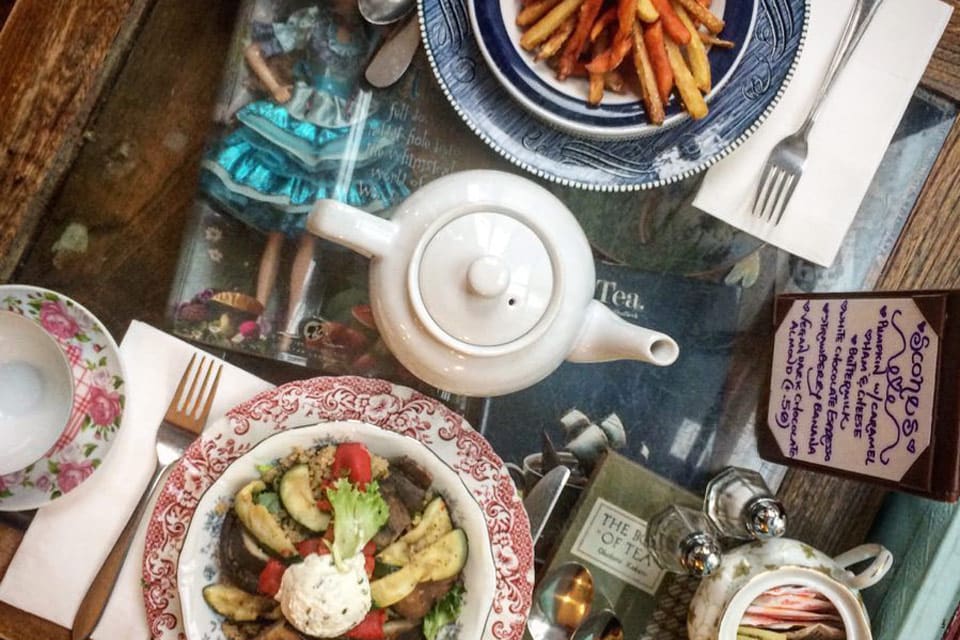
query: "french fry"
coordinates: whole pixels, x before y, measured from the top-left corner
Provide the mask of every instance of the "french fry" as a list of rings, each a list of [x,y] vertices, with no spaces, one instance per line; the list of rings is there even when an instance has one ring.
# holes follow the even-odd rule
[[[531,51],[545,40],[570,16],[583,4],[584,0],[562,0],[535,24],[528,29],[521,38],[520,43],[523,48]]]
[[[592,105],[598,105],[602,100],[604,89],[604,74],[600,73],[589,73],[589,82],[588,103]]]
[[[724,21],[716,16],[697,1],[699,0],[677,0],[684,9],[689,12],[693,19],[702,24],[712,33],[717,34],[723,30],[724,26]]]
[[[679,4],[675,4],[675,9],[679,18],[691,35],[691,39],[686,51],[690,69],[699,90],[704,94],[709,93],[712,85],[711,69],[705,45],[698,35],[699,31],[687,14],[684,7]],[[696,4],[696,0],[692,1]]]
[[[637,14],[640,20],[646,23],[654,23],[660,18],[659,13],[654,6],[651,0],[637,0]]]
[[[668,59],[664,42],[662,23],[658,22],[643,29],[643,37],[650,63],[653,70],[659,95],[663,105],[667,105],[674,83],[673,73]]]
[[[590,41],[594,43],[608,25],[612,23],[618,19],[617,9],[612,7],[604,12],[594,23],[590,33]]]
[[[576,21],[575,17],[571,15],[540,47],[535,57],[536,61],[545,60],[555,55],[572,33],[576,25]]]
[[[700,38],[704,43],[704,44],[720,48],[731,49],[737,45],[733,42],[728,40],[718,38],[709,33],[697,30]]]
[[[576,27],[573,33],[565,43],[557,71],[558,78],[562,80],[569,76],[574,65],[580,57],[586,44],[592,26],[596,19],[602,5],[602,0],[586,0],[582,4]]]
[[[700,4],[704,7],[709,9],[711,5],[711,0],[698,0],[699,4]]]
[[[659,93],[657,82],[640,25],[636,24],[632,33],[634,44],[633,50],[634,56],[634,63],[640,84],[641,90],[641,95],[650,122],[657,125],[662,124],[665,118],[664,106]]]
[[[666,35],[680,45],[687,45],[690,40],[690,34],[678,17],[671,4],[670,0],[651,0],[660,15]]]
[[[558,4],[560,0],[533,0],[524,6],[524,7],[518,14],[516,20],[516,24],[521,27],[526,27],[532,25]]]
[[[687,111],[693,119],[702,119],[707,115],[708,109],[702,94],[701,94],[677,44],[667,37],[665,44],[668,58],[675,80],[678,91]]]
[[[595,105],[599,104],[602,100],[604,89],[604,73],[591,72],[587,69],[588,75],[588,104]],[[590,48],[590,53],[595,57],[603,51],[609,48],[609,34],[605,32],[598,39]]]
[[[604,84],[605,88],[616,93],[625,93],[625,81],[623,76],[617,69],[604,74]]]

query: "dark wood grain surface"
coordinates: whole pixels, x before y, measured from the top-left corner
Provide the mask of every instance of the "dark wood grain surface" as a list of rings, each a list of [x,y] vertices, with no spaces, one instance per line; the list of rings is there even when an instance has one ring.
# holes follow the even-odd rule
[[[944,0],[955,9],[945,34],[941,40],[925,74],[923,81],[924,85],[945,95],[953,100],[960,101],[960,12],[956,11],[960,6],[960,0]]]
[[[88,303],[113,333],[121,334],[132,317],[161,324],[179,250],[183,224],[194,192],[197,168],[223,60],[229,44],[236,3],[228,0],[73,0],[0,0],[0,144],[0,281],[12,279],[51,287]],[[960,127],[955,126],[931,175],[881,282],[883,288],[934,286],[960,288],[960,206]],[[791,533],[833,553],[862,541],[884,494],[868,485],[792,470],[780,491],[791,513]],[[960,18],[955,15],[924,78],[925,85],[955,100],[960,100]],[[65,629],[0,603],[0,640],[61,640],[70,636]],[[0,575],[8,565],[23,535],[21,526],[0,523]],[[85,251],[69,251],[56,243],[70,225],[80,225],[89,238]],[[259,361],[248,362],[258,374],[281,382],[292,373]]]

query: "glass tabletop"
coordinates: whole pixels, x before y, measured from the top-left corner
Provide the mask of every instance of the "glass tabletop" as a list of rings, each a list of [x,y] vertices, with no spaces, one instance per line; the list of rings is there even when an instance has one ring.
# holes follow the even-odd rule
[[[248,0],[241,10],[192,219],[186,233],[177,280],[171,294],[171,322],[175,333],[208,345],[304,364],[319,374],[371,374],[424,388],[388,355],[376,331],[367,324],[366,259],[323,242],[313,251],[307,279],[296,283],[303,219],[315,197],[333,197],[389,215],[390,206],[432,179],[457,171],[480,168],[519,172],[469,130],[441,92],[421,51],[400,83],[386,90],[372,90],[359,80],[363,59],[384,36],[316,3],[275,0]],[[833,267],[828,270],[792,257],[691,207],[701,176],[651,191],[618,193],[584,191],[538,180],[568,206],[583,226],[595,250],[607,294],[633,301],[631,320],[666,330],[681,342],[681,361],[661,371],[644,365],[622,369],[569,364],[529,392],[486,401],[470,400],[426,388],[466,414],[506,460],[517,463],[540,448],[543,430],[562,442],[561,417],[574,407],[596,421],[613,412],[621,418],[628,436],[624,452],[661,474],[699,492],[712,472],[730,463],[759,467],[776,487],[784,469],[758,460],[753,434],[755,416],[762,397],[771,342],[772,300],[781,291],[870,290],[876,283],[956,115],[954,104],[921,90],[915,94]],[[272,267],[276,285],[260,314],[234,315],[230,307],[213,303],[221,292],[261,294],[265,261],[272,251],[279,256]],[[264,88],[264,75],[248,63],[252,44],[291,91],[284,104]],[[249,194],[272,189],[273,202],[258,202]],[[633,291],[613,291],[618,277],[630,281]],[[282,196],[286,208],[278,215],[275,203]]]

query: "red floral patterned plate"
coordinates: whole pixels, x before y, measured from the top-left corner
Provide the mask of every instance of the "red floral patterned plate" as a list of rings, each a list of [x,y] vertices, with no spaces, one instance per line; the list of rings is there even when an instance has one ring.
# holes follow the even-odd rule
[[[56,292],[32,286],[14,284],[0,286],[0,310],[20,315],[33,321],[57,342],[71,368],[73,380],[73,405],[64,431],[45,455],[22,470],[0,476],[0,511],[14,511],[38,508],[75,489],[98,468],[109,450],[121,423],[125,398],[125,376],[116,343],[100,322],[86,309],[74,301]]]
[[[486,441],[459,416],[437,402],[410,389],[379,380],[351,377],[313,379],[291,383],[260,394],[230,411],[225,418],[209,426],[172,471],[160,493],[147,530],[143,569],[144,596],[149,628],[154,639],[177,640],[185,637],[177,580],[179,556],[192,518],[209,516],[196,511],[201,498],[234,460],[246,453],[265,438],[280,431],[320,422],[359,421],[416,439],[447,464],[474,497],[485,523],[497,579],[492,604],[481,635],[484,639],[521,640],[533,588],[533,550],[527,516],[505,466]],[[217,626],[207,624],[201,637],[210,640],[223,638]],[[213,573],[202,577],[213,581]]]

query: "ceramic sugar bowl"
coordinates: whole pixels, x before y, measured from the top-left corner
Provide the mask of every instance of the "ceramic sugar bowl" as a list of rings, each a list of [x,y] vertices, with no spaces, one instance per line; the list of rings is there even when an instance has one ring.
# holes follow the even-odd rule
[[[776,538],[747,544],[726,553],[720,570],[702,581],[691,603],[688,618],[688,633],[690,640],[736,640],[740,624],[746,624],[745,614],[756,614],[758,604],[751,608],[760,596],[790,598],[782,593],[815,593],[829,601],[830,615],[842,625],[847,640],[868,640],[872,638],[869,621],[859,591],[878,582],[892,567],[892,556],[888,550],[877,544],[862,545],[833,558],[802,542],[785,538]],[[872,560],[860,573],[853,574],[847,567]],[[779,603],[774,602],[771,608],[759,608],[759,615],[776,610]]]
[[[393,354],[416,376],[438,388],[456,393],[477,396],[500,395],[532,385],[552,372],[565,359],[582,362],[637,358],[663,367],[678,358],[679,348],[669,336],[628,323],[593,298],[596,284],[593,258],[589,243],[572,213],[551,192],[522,177],[498,171],[469,171],[447,175],[426,185],[398,206],[389,221],[333,200],[318,200],[307,222],[308,231],[370,257],[370,301],[378,330]]]

